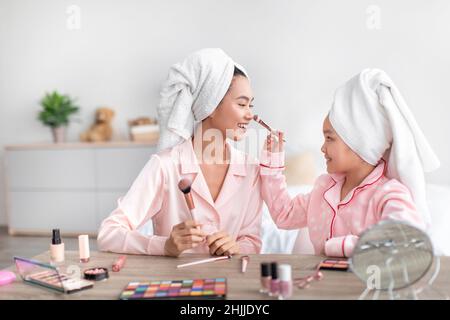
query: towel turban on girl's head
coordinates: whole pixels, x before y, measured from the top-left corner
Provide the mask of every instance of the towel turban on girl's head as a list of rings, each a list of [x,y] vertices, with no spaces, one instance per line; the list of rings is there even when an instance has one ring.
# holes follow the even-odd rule
[[[172,147],[181,142],[190,138],[193,134],[196,124],[208,117],[215,109],[225,95],[232,81],[235,67],[239,68],[248,78],[245,69],[233,61],[223,50],[216,48],[208,48],[194,52],[181,62],[175,64],[170,68],[167,80],[163,84],[160,103],[158,107],[158,114],[161,133],[158,146],[160,150]]]
[[[329,114],[329,119],[332,126],[345,143],[366,162],[376,165],[384,155],[388,163],[387,177],[397,179],[409,189],[419,212],[421,213],[428,228],[431,224],[431,218],[426,204],[424,171],[428,172],[439,168],[439,161],[423,134],[399,91],[391,79],[384,71],[377,69],[366,69],[352,78],[336,91],[333,104]]]

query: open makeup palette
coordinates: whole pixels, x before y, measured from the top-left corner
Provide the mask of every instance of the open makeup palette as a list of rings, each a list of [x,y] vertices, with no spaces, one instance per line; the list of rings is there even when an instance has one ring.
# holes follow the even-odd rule
[[[24,282],[30,284],[53,290],[62,293],[71,293],[91,288],[93,287],[93,282],[62,273],[55,266],[37,261],[16,257],[14,257],[15,264],[20,275]]]

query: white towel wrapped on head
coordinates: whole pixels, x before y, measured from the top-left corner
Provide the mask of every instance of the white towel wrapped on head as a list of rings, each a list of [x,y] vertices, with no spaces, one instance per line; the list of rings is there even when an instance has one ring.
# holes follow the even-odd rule
[[[388,165],[386,177],[397,179],[409,189],[418,210],[422,214],[428,230],[431,225],[431,219],[426,202],[424,173],[437,169],[439,165],[439,161],[423,134],[399,91],[391,79],[384,71],[377,69],[366,69],[352,78],[336,91],[333,104],[329,114],[330,123],[341,138],[348,146],[364,160],[372,165],[376,165],[383,156],[387,161]]]
[[[196,124],[208,117],[215,109],[225,95],[231,83],[236,65],[246,75],[245,70],[231,59],[221,48],[206,48],[193,53],[181,62],[175,64],[170,68],[167,80],[163,84],[160,103],[158,107],[158,117],[160,128],[159,150],[169,148],[181,142],[190,138],[193,134]]]

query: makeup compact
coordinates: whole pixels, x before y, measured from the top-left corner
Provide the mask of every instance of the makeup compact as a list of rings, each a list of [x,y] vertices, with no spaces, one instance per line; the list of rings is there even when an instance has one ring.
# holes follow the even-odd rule
[[[84,278],[87,280],[95,281],[99,281],[104,280],[109,278],[108,270],[107,268],[99,267],[98,268],[94,268],[86,269],[84,272]]]
[[[333,270],[344,271],[348,271],[349,267],[349,263],[348,260],[334,259],[326,259],[322,261],[321,261],[319,265],[319,269],[322,270]]]

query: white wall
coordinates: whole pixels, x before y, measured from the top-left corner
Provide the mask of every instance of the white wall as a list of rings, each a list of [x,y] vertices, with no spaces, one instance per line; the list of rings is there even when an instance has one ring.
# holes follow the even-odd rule
[[[82,109],[79,122],[71,125],[68,139],[76,140],[80,132],[89,126],[95,108],[104,105],[114,107],[118,114],[114,123],[118,139],[126,134],[126,119],[144,115],[155,116],[160,84],[165,77],[169,66],[190,52],[203,47],[220,47],[248,69],[253,83],[256,111],[275,127],[283,128],[293,149],[314,150],[320,160],[321,126],[337,86],[365,67],[378,67],[386,70],[397,83],[442,162],[442,169],[428,176],[430,182],[450,184],[450,149],[447,141],[450,136],[450,97],[448,93],[450,74],[450,2],[446,0],[352,1],[232,0],[222,1],[200,0],[117,1],[107,0],[0,0],[0,147],[7,144],[50,141],[49,130],[37,121],[38,102],[45,92],[54,89],[77,97]],[[81,30],[70,30],[65,26],[69,16],[65,11],[71,4],[81,7]],[[377,5],[381,11],[381,29],[374,30],[367,27],[369,5]],[[3,190],[0,190],[0,224],[5,223]]]

